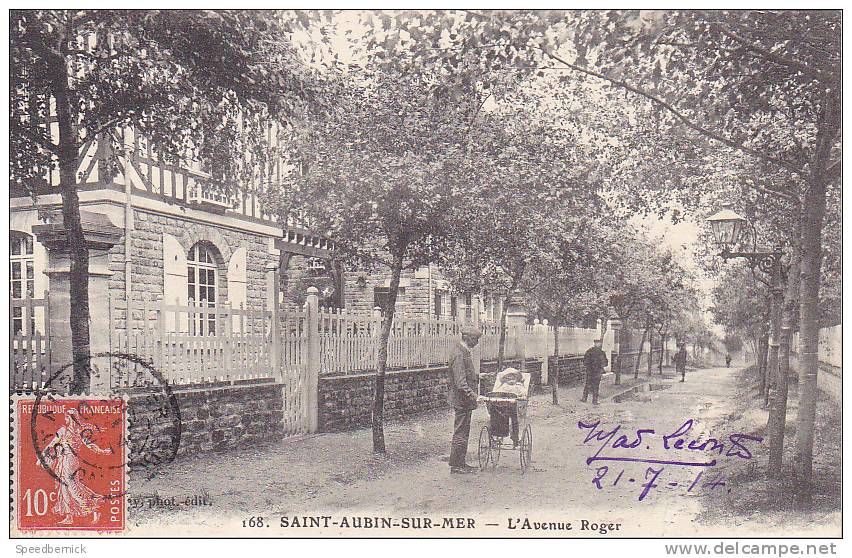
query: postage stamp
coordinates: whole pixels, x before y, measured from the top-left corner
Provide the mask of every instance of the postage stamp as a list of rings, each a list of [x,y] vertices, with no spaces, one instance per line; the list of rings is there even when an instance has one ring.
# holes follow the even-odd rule
[[[126,400],[119,398],[100,399],[85,397],[46,396],[14,399],[13,418],[16,432],[12,449],[15,454],[15,486],[14,503],[15,525],[19,531],[123,531],[125,527],[127,428]]]

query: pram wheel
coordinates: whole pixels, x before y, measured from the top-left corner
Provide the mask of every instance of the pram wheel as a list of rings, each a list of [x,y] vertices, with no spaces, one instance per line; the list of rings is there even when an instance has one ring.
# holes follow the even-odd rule
[[[532,433],[531,426],[527,425],[522,436],[519,449],[521,468],[523,474],[529,466],[531,461],[532,449]]]
[[[496,468],[500,458],[503,438],[499,437],[491,437],[491,461],[492,467]]]
[[[491,445],[491,436],[489,427],[487,425],[482,428],[480,433],[478,447],[478,459],[480,470],[485,470],[492,460]]]

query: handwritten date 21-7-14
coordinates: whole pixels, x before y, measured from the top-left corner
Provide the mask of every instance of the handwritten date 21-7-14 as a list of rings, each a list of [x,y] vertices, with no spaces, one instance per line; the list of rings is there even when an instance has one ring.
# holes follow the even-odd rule
[[[727,485],[722,479],[722,475],[719,471],[705,476],[705,471],[692,472],[692,478],[682,478],[676,481],[674,475],[662,476],[667,467],[658,467],[648,466],[645,470],[643,476],[628,472],[623,468],[612,468],[608,466],[601,466],[596,468],[591,482],[599,491],[611,487],[637,485],[642,488],[637,500],[643,501],[653,489],[684,490],[688,493],[695,493],[699,491],[711,491],[723,488]],[[684,469],[675,467],[674,471],[684,471]]]

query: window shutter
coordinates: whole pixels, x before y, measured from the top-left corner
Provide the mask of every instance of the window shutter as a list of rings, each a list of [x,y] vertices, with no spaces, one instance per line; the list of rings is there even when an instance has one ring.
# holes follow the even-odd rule
[[[188,304],[187,297],[187,256],[184,248],[174,236],[163,233],[163,242],[164,304],[171,305],[185,306]],[[176,323],[174,312],[166,312],[165,321],[166,332],[188,331],[185,312],[178,313],[180,323]]]
[[[245,247],[240,247],[232,253],[231,257],[228,263],[227,278],[227,285],[228,301],[232,309],[239,310],[241,305],[245,308],[247,300],[247,251]],[[232,319],[233,327],[236,329],[239,323],[239,318],[235,315]]]

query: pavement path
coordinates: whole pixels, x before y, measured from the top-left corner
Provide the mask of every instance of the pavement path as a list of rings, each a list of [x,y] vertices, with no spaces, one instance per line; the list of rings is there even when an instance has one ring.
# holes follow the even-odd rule
[[[636,429],[654,429],[636,449],[609,449],[600,454],[698,462],[713,457],[698,451],[664,451],[661,435],[674,432],[690,418],[694,423],[688,439],[714,437],[727,442],[730,432],[713,431],[734,408],[733,368],[715,368],[688,372],[685,384],[672,377],[651,377],[655,390],[648,390],[648,378],[640,375],[641,392],[617,404],[612,398],[634,382],[631,377],[625,386],[602,385],[601,404],[596,407],[579,402],[582,387],[561,388],[559,407],[550,404],[550,393],[533,396],[528,409],[534,435],[533,466],[522,475],[517,453],[504,451],[496,469],[471,475],[449,475],[447,461],[451,419],[449,410],[386,425],[388,457],[372,455],[369,429],[273,442],[260,447],[181,459],[160,468],[152,479],[139,472],[131,474],[131,497],[156,494],[165,500],[172,496],[207,495],[212,506],[143,507],[131,512],[130,523],[162,534],[187,532],[181,525],[195,525],[204,530],[236,525],[251,514],[271,518],[276,528],[260,535],[305,536],[305,531],[278,529],[279,517],[325,514],[406,517],[474,516],[480,524],[495,523],[491,530],[482,526],[474,533],[429,532],[434,536],[461,534],[487,536],[604,536],[599,530],[581,530],[581,524],[621,524],[605,535],[646,536],[734,535],[723,525],[704,525],[694,521],[701,510],[701,499],[736,487],[713,483],[712,468],[625,462],[585,463],[604,442],[585,439],[589,431],[578,428],[578,420],[590,425],[600,420],[599,431],[610,432],[616,425],[634,441]],[[510,520],[522,522],[526,518],[532,521],[561,521],[573,523],[572,531],[544,532],[507,529]],[[483,405],[474,412],[468,461],[476,464],[476,439],[488,416]],[[639,500],[648,479],[655,476],[650,467],[661,471],[643,499]],[[348,532],[347,536],[380,535],[377,531]],[[608,467],[596,486],[593,479]],[[417,536],[416,530],[398,534]]]

